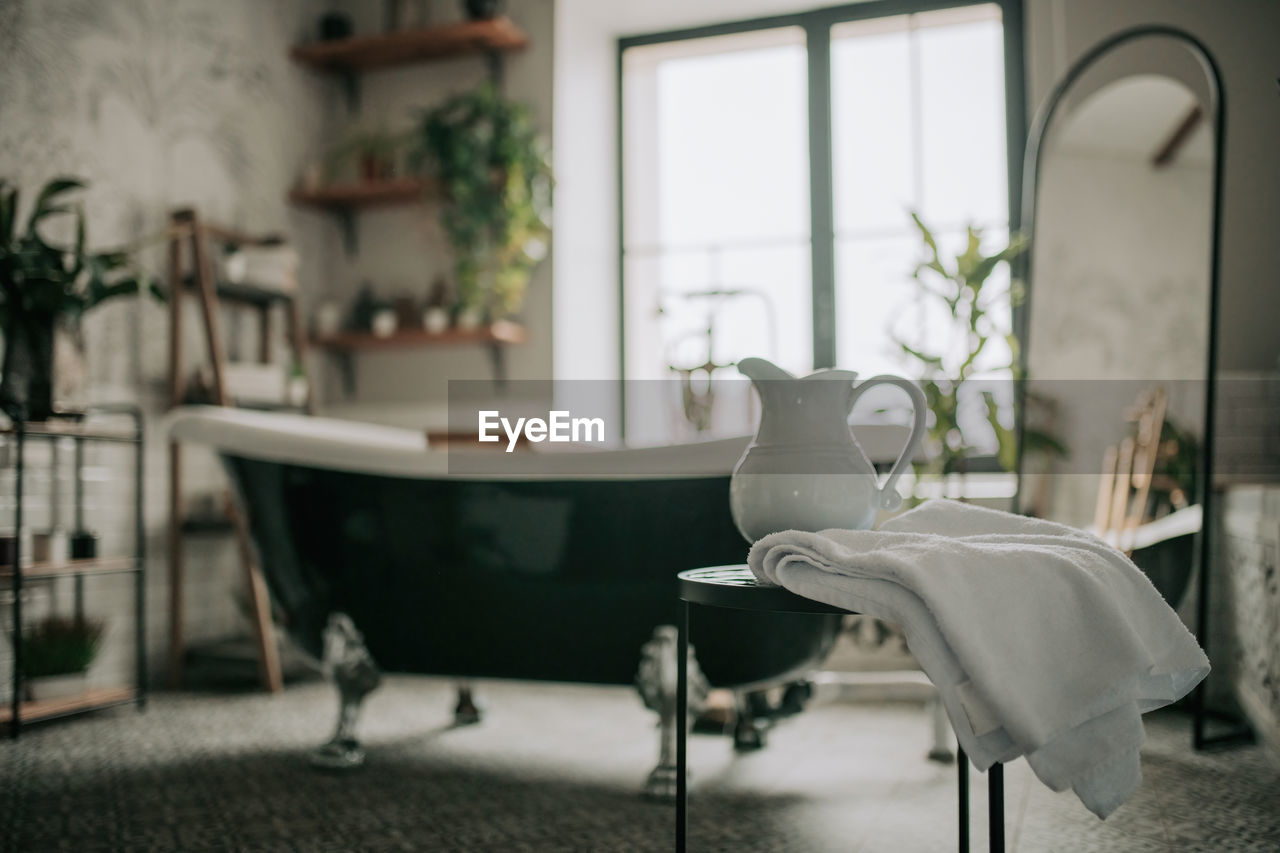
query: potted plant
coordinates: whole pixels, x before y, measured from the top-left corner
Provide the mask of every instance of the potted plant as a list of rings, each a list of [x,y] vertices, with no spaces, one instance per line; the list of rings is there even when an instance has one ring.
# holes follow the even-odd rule
[[[481,314],[489,321],[499,320],[519,310],[532,271],[546,253],[549,232],[552,179],[548,150],[536,133],[527,106],[505,99],[490,82],[422,114],[415,144],[410,151],[410,168],[425,169],[437,180],[442,197],[440,219],[453,251],[459,316]]]
[[[87,671],[96,657],[104,630],[103,623],[82,618],[69,618],[51,615],[36,623],[24,631],[22,641],[22,671],[30,697],[35,700],[49,699],[78,695],[87,690]]]
[[[354,161],[356,178],[362,182],[375,182],[395,177],[397,156],[404,141],[402,137],[381,128],[366,128],[352,133],[330,153],[330,172],[335,171],[348,161]]]
[[[87,380],[79,325],[84,314],[105,300],[136,293],[145,278],[130,267],[130,253],[124,249],[95,253],[87,252],[85,219],[81,205],[67,201],[67,195],[86,186],[75,178],[54,178],[41,189],[24,224],[20,228],[18,212],[19,189],[0,178],[0,323],[5,339],[3,375],[0,381],[0,408],[12,418],[39,421],[56,414],[74,414]],[[74,240],[66,245],[49,240],[40,228],[49,218],[73,216]],[[161,296],[157,284],[150,282],[152,293]]]
[[[486,20],[494,18],[500,13],[502,4],[500,0],[463,0],[463,9],[468,20]]]
[[[894,339],[901,351],[919,364],[919,380],[931,413],[927,436],[931,449],[927,462],[916,464],[916,474],[943,477],[964,474],[974,446],[970,426],[961,415],[965,386],[980,369],[1010,371],[1014,379],[1019,379],[1018,342],[1013,333],[1003,334],[991,315],[992,308],[1006,299],[1016,305],[1022,292],[1015,280],[1004,293],[996,293],[990,279],[998,267],[1021,255],[1028,242],[1018,234],[989,254],[984,253],[981,229],[968,225],[964,248],[953,257],[944,259],[933,233],[914,211],[911,216],[923,242],[924,258],[915,269],[912,278],[926,298],[933,302],[950,321],[947,327],[929,341],[915,345],[894,333]],[[1016,466],[1016,431],[1001,423],[1001,404],[990,390],[981,390],[986,416],[981,422],[994,433],[999,465],[1009,471]],[[1050,434],[1029,426],[1023,431],[1028,450],[1066,456],[1066,449]],[[1008,362],[980,368],[979,359],[996,336],[1004,337],[1012,357]]]

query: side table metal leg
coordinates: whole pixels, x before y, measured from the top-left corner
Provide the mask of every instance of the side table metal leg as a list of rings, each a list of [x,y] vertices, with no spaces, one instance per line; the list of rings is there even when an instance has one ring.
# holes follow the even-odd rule
[[[688,664],[690,603],[681,599],[678,625],[676,722],[676,853],[685,853],[687,830],[687,785],[688,689]]]
[[[969,853],[969,762],[966,754],[962,747],[957,746],[956,757],[956,763],[958,770],[958,853]]]
[[[992,853],[1001,853],[1004,849],[1004,782],[1003,767],[1002,763],[995,763],[988,771],[989,809],[989,848]]]

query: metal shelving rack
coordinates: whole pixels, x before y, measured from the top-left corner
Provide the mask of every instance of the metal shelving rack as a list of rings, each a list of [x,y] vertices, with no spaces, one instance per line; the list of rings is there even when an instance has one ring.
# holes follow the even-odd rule
[[[23,724],[133,703],[141,710],[146,702],[145,589],[145,535],[143,515],[143,465],[144,431],[141,410],[131,405],[93,405],[88,413],[130,417],[132,428],[88,424],[88,420],[59,419],[42,422],[15,421],[0,431],[0,435],[14,441],[15,498],[14,519],[15,543],[12,565],[0,567],[0,581],[8,581],[12,592],[12,633],[13,665],[11,702],[7,708],[0,708],[0,724],[8,723],[11,738],[19,738]],[[23,701],[23,590],[25,581],[60,576],[74,577],[74,606],[77,617],[83,616],[85,576],[132,574],[134,582],[135,681],[133,685],[91,689],[80,696],[34,701]],[[66,438],[75,440],[75,512],[78,527],[83,520],[83,476],[84,446],[88,441],[132,445],[134,452],[135,500],[134,527],[135,544],[133,556],[114,556],[23,565],[22,540],[26,441],[33,439],[56,441]]]

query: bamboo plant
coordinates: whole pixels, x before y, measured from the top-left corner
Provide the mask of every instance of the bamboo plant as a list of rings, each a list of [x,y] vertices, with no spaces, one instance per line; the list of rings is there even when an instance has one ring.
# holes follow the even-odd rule
[[[927,437],[932,451],[925,462],[917,463],[916,477],[963,474],[974,448],[973,423],[961,417],[962,400],[966,399],[965,387],[980,372],[998,372],[1020,379],[1019,343],[1014,333],[1002,331],[992,312],[1021,302],[1022,285],[1014,279],[1004,288],[993,287],[992,277],[1002,264],[1008,264],[1028,248],[1024,237],[1017,235],[993,251],[983,249],[983,230],[968,224],[964,248],[956,255],[945,258],[932,231],[914,211],[910,215],[922,241],[925,256],[912,273],[912,280],[926,299],[943,309],[950,322],[938,338],[915,345],[894,332],[895,345],[918,366],[917,374],[931,414]],[[980,391],[987,410],[984,425],[994,433],[999,464],[1008,471],[1017,465],[1016,430],[1003,424],[1000,403],[990,390]],[[1027,449],[1065,455],[1067,450],[1049,434],[1029,428],[1023,431]],[[1011,356],[1005,363],[981,363],[981,358],[993,341],[1003,337]]]

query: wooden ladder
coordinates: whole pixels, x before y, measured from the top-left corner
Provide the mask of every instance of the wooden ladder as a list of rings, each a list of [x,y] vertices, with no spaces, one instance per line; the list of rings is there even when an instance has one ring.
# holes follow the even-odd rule
[[[1126,424],[1132,427],[1119,444],[1107,447],[1102,464],[1103,474],[1095,507],[1094,526],[1099,537],[1112,542],[1129,556],[1132,552],[1133,537],[1140,525],[1149,520],[1148,501],[1157,463],[1165,452],[1161,441],[1167,406],[1167,395],[1163,387],[1156,386],[1140,394],[1138,400],[1125,413]]]
[[[223,406],[235,405],[226,385],[227,364],[219,322],[222,301],[235,306],[255,308],[259,325],[258,361],[265,364],[272,361],[272,305],[283,304],[286,310],[287,334],[295,364],[304,365],[305,337],[296,290],[275,290],[217,283],[208,241],[215,241],[227,246],[263,246],[282,242],[274,236],[252,236],[202,223],[195,209],[183,208],[171,213],[168,264],[170,312],[169,368],[169,403],[171,407],[187,403],[189,384],[182,364],[183,302],[186,292],[191,290],[199,306],[209,369],[208,402]],[[247,586],[262,686],[274,693],[282,689],[283,682],[267,587],[256,561],[246,518],[227,492],[226,508],[237,539],[239,556]],[[184,514],[182,488],[182,448],[178,442],[169,442],[170,503],[169,538],[170,625],[169,682],[174,688],[182,684],[186,651],[184,627]],[[190,274],[184,273],[183,245],[190,251]],[[310,392],[305,407],[311,409]]]

